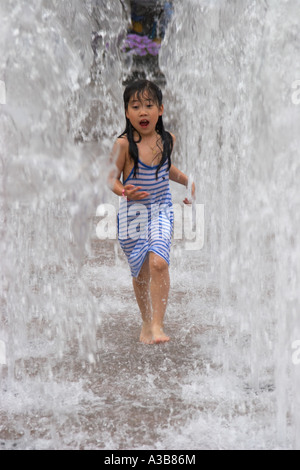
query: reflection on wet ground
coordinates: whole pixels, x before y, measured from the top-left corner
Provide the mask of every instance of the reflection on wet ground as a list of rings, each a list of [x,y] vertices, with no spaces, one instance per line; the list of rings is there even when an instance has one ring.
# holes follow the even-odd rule
[[[158,345],[144,345],[139,343],[140,319],[131,284],[128,267],[115,243],[94,240],[92,253],[83,266],[84,276],[99,305],[100,325],[97,331],[97,352],[87,360],[82,360],[78,355],[76,340],[70,341],[68,353],[59,359],[54,353],[43,354],[43,348],[48,346],[41,340],[39,357],[23,357],[16,361],[13,384],[4,379],[2,383],[2,397],[0,434],[1,448],[58,449],[179,449],[253,447],[259,448],[261,444],[259,420],[263,418],[266,426],[272,415],[272,404],[269,400],[272,389],[263,390],[258,397],[245,382],[245,377],[239,377],[226,366],[226,355],[230,356],[228,342],[230,328],[224,326],[218,315],[219,289],[207,280],[201,267],[201,255],[197,259],[194,254],[176,257],[175,247],[171,267],[171,292],[166,321],[166,331],[172,338],[169,343]],[[43,322],[34,321],[27,327],[38,334],[43,332]]]

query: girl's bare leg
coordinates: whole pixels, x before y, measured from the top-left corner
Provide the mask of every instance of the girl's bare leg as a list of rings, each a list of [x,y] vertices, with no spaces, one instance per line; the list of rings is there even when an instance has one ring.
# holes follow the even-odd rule
[[[147,256],[143,265],[137,278],[133,278],[133,285],[136,297],[137,302],[141,312],[143,323],[142,330],[140,336],[140,341],[147,344],[153,344],[152,329],[152,313],[151,309],[150,286],[150,277],[149,260],[149,256]]]
[[[163,322],[168,300],[170,284],[169,271],[167,262],[162,258],[153,252],[149,252],[149,259],[150,283],[150,290],[152,310],[152,335],[154,343],[165,342],[169,341],[171,339],[163,332]]]

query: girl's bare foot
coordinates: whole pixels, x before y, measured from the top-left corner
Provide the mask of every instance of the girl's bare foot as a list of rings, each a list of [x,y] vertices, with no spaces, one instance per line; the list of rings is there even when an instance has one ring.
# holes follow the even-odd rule
[[[170,337],[165,334],[162,327],[158,325],[152,325],[152,343],[162,343],[170,341]]]
[[[143,322],[143,324],[140,336],[140,341],[144,343],[145,344],[153,344],[153,338],[152,331],[151,322]]]

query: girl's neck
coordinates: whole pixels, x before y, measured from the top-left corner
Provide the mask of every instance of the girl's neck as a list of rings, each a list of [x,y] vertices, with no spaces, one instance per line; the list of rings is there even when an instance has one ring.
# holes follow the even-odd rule
[[[156,130],[149,134],[148,135],[138,134],[136,131],[134,134],[134,140],[138,143],[139,143],[142,142],[147,144],[148,143],[153,142],[153,140],[157,140],[159,137],[159,135]],[[140,142],[139,141],[140,139]]]

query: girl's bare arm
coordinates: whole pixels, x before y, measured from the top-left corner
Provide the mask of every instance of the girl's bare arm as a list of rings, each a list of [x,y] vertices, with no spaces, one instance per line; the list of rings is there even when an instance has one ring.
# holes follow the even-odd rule
[[[188,177],[182,172],[172,164],[170,168],[169,174],[169,178],[170,180],[188,187]],[[193,181],[191,189],[192,194],[192,198],[195,199],[195,185]],[[173,139],[173,148],[175,145],[176,141],[176,137],[171,132],[171,135]],[[189,198],[185,198],[183,202],[187,204],[188,204],[192,203],[187,199]]]
[[[116,195],[121,196],[124,188],[122,182],[121,184],[120,178],[124,168],[126,159],[126,148],[124,144],[120,138],[115,143],[112,150],[110,158],[110,162],[113,167],[109,173],[108,178],[108,184],[110,188]]]
[[[188,183],[188,177],[182,172],[178,169],[172,164],[170,169],[169,176],[170,180],[174,181],[187,187]]]
[[[188,187],[188,179],[187,175],[186,175],[178,169],[172,164],[170,169],[169,176],[170,180],[174,181],[187,187]],[[195,199],[195,185],[193,181],[191,188],[192,198]],[[191,201],[187,198],[185,198],[183,202],[186,204],[189,204],[193,201]]]
[[[111,154],[110,161],[113,167],[108,176],[108,184],[111,190],[118,196],[122,196],[124,189],[125,193],[124,195],[130,199],[139,200],[148,197],[149,193],[141,191],[142,187],[137,187],[133,185],[123,185],[120,180],[121,175],[124,170],[126,160],[127,144],[125,139],[118,139],[114,145],[113,149]]]

